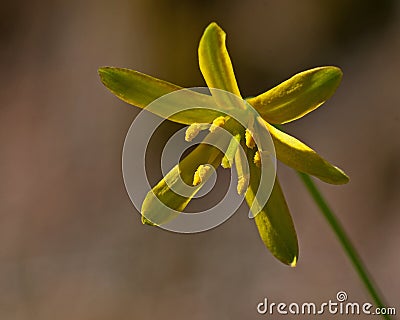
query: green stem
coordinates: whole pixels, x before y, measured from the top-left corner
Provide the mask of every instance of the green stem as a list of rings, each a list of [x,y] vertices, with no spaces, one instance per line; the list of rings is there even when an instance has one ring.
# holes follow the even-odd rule
[[[347,255],[360,278],[374,301],[377,307],[382,308],[386,307],[374,284],[355,248],[347,235],[338,219],[328,205],[326,201],[310,176],[306,174],[298,172],[301,179],[324,216],[337,237]],[[383,318],[389,320],[391,319],[389,315],[382,315]]]

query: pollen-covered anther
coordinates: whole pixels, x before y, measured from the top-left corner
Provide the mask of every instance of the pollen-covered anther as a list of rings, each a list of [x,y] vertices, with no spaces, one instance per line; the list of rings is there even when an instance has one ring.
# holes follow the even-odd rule
[[[221,162],[221,166],[225,169],[231,168],[232,166],[232,159],[231,159],[226,155],[225,154]]]
[[[239,177],[237,185],[237,191],[239,195],[240,195],[244,194],[248,187],[249,181],[249,175],[247,174]]]
[[[260,151],[257,151],[254,156],[254,160],[253,158],[254,164],[258,167],[262,166],[261,165],[261,156]]]
[[[220,117],[215,118],[213,122],[212,123],[211,127],[209,129],[210,132],[213,133],[219,128],[225,125],[225,121],[226,121],[224,116],[220,116]]]
[[[208,164],[204,164],[199,166],[196,171],[193,178],[193,186],[196,186],[204,182],[208,175],[211,174],[212,170],[212,166]]]
[[[200,123],[193,123],[186,129],[185,136],[185,140],[189,142],[193,140],[199,133],[199,132],[208,128],[209,126],[208,124]]]
[[[251,133],[248,129],[246,129],[245,136],[246,145],[248,148],[252,149],[254,148],[256,144]]]

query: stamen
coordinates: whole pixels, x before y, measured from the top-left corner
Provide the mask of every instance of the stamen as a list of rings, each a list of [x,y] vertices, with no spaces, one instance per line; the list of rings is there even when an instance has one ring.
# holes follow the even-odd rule
[[[245,136],[246,146],[251,149],[253,149],[255,146],[256,145],[251,132],[249,131],[251,130],[246,129]]]
[[[238,179],[237,187],[237,191],[239,195],[245,193],[248,187],[250,176],[249,168],[248,167],[247,159],[242,149],[237,149],[235,156],[235,165],[237,173]]]
[[[234,162],[234,158],[238,148],[240,145],[241,136],[242,135],[238,134],[233,137],[232,137],[228,147],[222,160],[221,166],[226,169],[227,168],[231,168]]]
[[[210,128],[209,129],[210,132],[213,133],[220,127],[223,127],[221,126],[225,125],[225,121],[226,121],[224,116],[220,116],[220,117],[215,118]]]
[[[253,158],[254,164],[258,167],[262,166],[261,165],[261,158],[260,151],[257,151],[254,156],[254,160]]]
[[[197,169],[194,175],[193,182],[193,186],[196,186],[202,183],[212,171],[212,166],[208,164],[204,164],[206,165],[200,165]]]
[[[239,195],[241,195],[247,190],[249,182],[249,175],[247,174],[239,177],[237,187],[237,191]]]
[[[199,132],[208,128],[209,126],[208,124],[202,123],[192,123],[187,129],[185,133],[185,140],[189,142],[193,140],[199,133]]]

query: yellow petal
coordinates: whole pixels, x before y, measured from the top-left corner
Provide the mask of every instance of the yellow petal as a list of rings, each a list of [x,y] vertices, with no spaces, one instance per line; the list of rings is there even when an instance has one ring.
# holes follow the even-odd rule
[[[228,92],[240,97],[240,92],[235,77],[232,64],[225,44],[226,36],[225,32],[215,23],[213,21],[206,29],[200,41],[198,51],[200,69],[207,84],[216,102],[222,109],[222,110],[236,108],[245,109],[246,107],[244,103],[237,99],[234,99]]]
[[[278,181],[277,177],[270,197],[264,207],[258,213],[254,211],[255,217],[255,222],[262,240],[266,246],[277,259],[286,264],[294,267],[298,258],[298,245],[296,232],[293,223],[288,207]],[[248,154],[248,158],[250,169],[250,184],[246,194],[246,200],[250,208],[258,208],[253,206],[258,189],[261,173],[260,169],[252,163],[255,151],[251,149]]]
[[[137,107],[144,108],[157,99],[169,93],[182,89],[181,87],[136,71],[127,69],[110,67],[103,67],[98,70],[102,83],[114,94],[122,100]],[[215,110],[195,108],[175,113],[178,109],[172,99],[170,104],[166,102],[160,105],[162,110],[151,109],[152,112],[162,117],[166,114],[174,114],[167,119],[184,124],[192,124],[193,122],[202,123],[210,123],[216,118],[223,114]],[[180,100],[178,105],[182,106],[185,102],[190,106],[194,105],[205,106],[216,105],[210,96],[189,90],[186,90],[179,95]]]
[[[266,122],[267,127],[271,134],[274,144],[278,160],[295,169],[301,172],[309,174],[314,176],[325,182],[332,184],[344,184],[349,181],[349,177],[340,169],[334,166],[321,157],[313,150],[302,142],[267,123]]]
[[[220,89],[227,91],[240,96],[239,89],[235,78],[231,61],[225,44],[226,34],[214,21],[206,29],[200,41],[198,52],[200,68],[208,87]]]
[[[333,95],[340,83],[342,78],[342,73],[340,69],[336,67],[328,66],[326,67],[320,67],[312,69],[299,73],[268,91],[256,97],[247,99],[247,100],[261,115],[267,122],[278,124],[286,123],[297,119],[303,116],[317,108]]]

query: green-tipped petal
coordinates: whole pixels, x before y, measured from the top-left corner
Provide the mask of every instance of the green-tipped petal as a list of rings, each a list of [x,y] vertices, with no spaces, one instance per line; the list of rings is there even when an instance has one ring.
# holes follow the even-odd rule
[[[232,64],[225,44],[226,36],[225,32],[215,23],[213,21],[206,29],[200,41],[198,52],[200,69],[209,88],[223,89],[240,97],[240,92],[235,77]],[[238,103],[238,101],[233,101],[229,95],[222,94],[223,92],[210,90],[219,105],[229,108]],[[245,108],[241,104],[239,108]]]
[[[275,147],[277,158],[287,165],[301,172],[309,174],[314,176],[325,182],[332,184],[344,184],[349,181],[349,177],[340,169],[334,166],[321,157],[313,150],[302,142],[295,138],[266,123],[267,127],[271,134]]]
[[[303,116],[317,108],[333,95],[340,83],[342,78],[342,73],[340,69],[336,67],[328,66],[326,67],[320,67],[312,69],[299,73],[268,91],[256,97],[247,99],[247,100],[261,115],[267,122],[278,124],[286,123],[297,119]]]
[[[272,192],[266,204],[258,214],[254,217],[261,238],[266,246],[274,256],[282,262],[293,267],[295,266],[298,259],[298,244],[296,232],[293,223],[288,207],[278,181],[276,178]],[[252,207],[259,185],[261,172],[259,168],[252,163],[255,151],[251,149],[248,153],[248,158],[250,169],[250,184],[246,194],[246,200],[249,206]]]
[[[198,169],[205,168],[207,164],[217,168],[221,162],[223,154],[218,148],[214,147],[216,139],[222,139],[214,134],[209,134],[201,144],[199,145],[190,153],[161,180],[147,195],[142,205],[141,211],[143,223],[154,225],[158,225],[165,224],[178,216],[179,212],[183,211],[193,197],[201,188],[210,175],[205,174],[201,176],[201,180],[197,179],[199,174]],[[182,194],[177,194],[174,190]],[[227,141],[225,148],[229,142]]]
[[[181,87],[170,83],[141,73],[137,71],[122,68],[104,67],[98,70],[102,83],[114,94],[122,100],[132,105],[144,108],[157,99],[171,92],[182,89]],[[211,123],[214,119],[223,114],[213,110],[195,108],[197,109],[186,110],[169,117],[169,120],[184,124],[190,124],[194,122],[201,123]],[[210,96],[198,93],[187,89],[184,94],[188,96],[184,103],[201,106],[214,105]],[[156,114],[162,117],[166,114],[177,111],[177,106],[174,104],[168,105],[166,102],[163,106],[164,110],[155,110]]]

